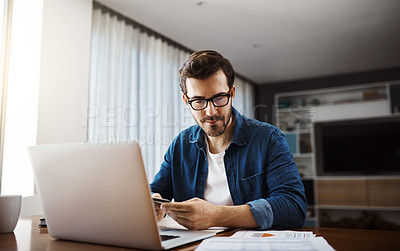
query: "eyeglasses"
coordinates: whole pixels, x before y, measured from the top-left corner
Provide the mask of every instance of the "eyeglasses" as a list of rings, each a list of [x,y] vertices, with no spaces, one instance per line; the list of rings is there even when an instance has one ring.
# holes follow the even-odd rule
[[[191,109],[198,111],[207,108],[209,101],[211,101],[215,107],[222,107],[227,105],[231,96],[230,91],[226,92],[228,93],[218,94],[208,99],[202,98],[193,98],[195,99],[188,100],[188,104],[193,108]]]

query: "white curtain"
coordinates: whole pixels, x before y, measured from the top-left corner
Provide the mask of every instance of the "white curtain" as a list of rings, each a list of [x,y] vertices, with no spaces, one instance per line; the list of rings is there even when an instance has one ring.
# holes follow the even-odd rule
[[[233,101],[233,106],[244,115],[248,117],[253,118],[255,117],[255,104],[254,97],[255,95],[254,90],[254,86],[248,82],[241,78],[236,76],[235,79],[236,92],[235,97]]]
[[[147,29],[139,26],[102,6],[94,5],[91,53],[91,64],[88,118],[88,142],[92,144],[114,144],[130,142],[137,139],[141,146],[149,180],[151,181],[162,163],[164,154],[172,140],[184,129],[194,124],[191,114],[182,101],[179,81],[178,70],[190,54],[157,35],[150,34]],[[250,117],[254,117],[253,85],[238,78],[235,83],[237,90],[233,105]]]

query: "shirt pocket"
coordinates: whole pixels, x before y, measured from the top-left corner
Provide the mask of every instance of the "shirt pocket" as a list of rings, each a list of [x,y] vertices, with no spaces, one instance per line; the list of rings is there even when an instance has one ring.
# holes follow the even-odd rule
[[[265,182],[265,171],[263,170],[262,172],[252,175],[246,178],[241,179],[241,187],[243,192],[245,196],[245,201],[249,201],[262,198],[267,198],[268,196],[267,188]]]

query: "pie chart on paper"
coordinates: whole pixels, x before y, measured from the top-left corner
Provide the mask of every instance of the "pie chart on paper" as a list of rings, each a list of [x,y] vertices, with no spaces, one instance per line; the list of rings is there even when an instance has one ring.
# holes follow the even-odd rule
[[[275,236],[275,235],[268,233],[263,233],[261,237],[271,237]]]

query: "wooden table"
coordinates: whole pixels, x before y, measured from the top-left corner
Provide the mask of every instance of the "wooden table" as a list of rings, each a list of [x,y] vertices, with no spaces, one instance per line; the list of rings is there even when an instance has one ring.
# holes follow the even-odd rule
[[[0,234],[0,250],[38,251],[46,250],[50,251],[71,250],[98,250],[102,251],[129,250],[133,250],[123,248],[108,246],[58,240],[53,239],[48,233],[46,228],[39,228],[38,226],[40,217],[37,216],[33,217],[26,217],[20,219],[14,233],[6,234]],[[400,250],[400,231],[388,231],[366,230],[314,227],[303,227],[305,228],[292,229],[298,231],[312,231],[319,236],[324,237],[333,248],[340,251],[352,250]],[[194,250],[200,243],[200,241],[171,250]],[[235,230],[220,233],[219,236],[229,236],[233,234]]]

